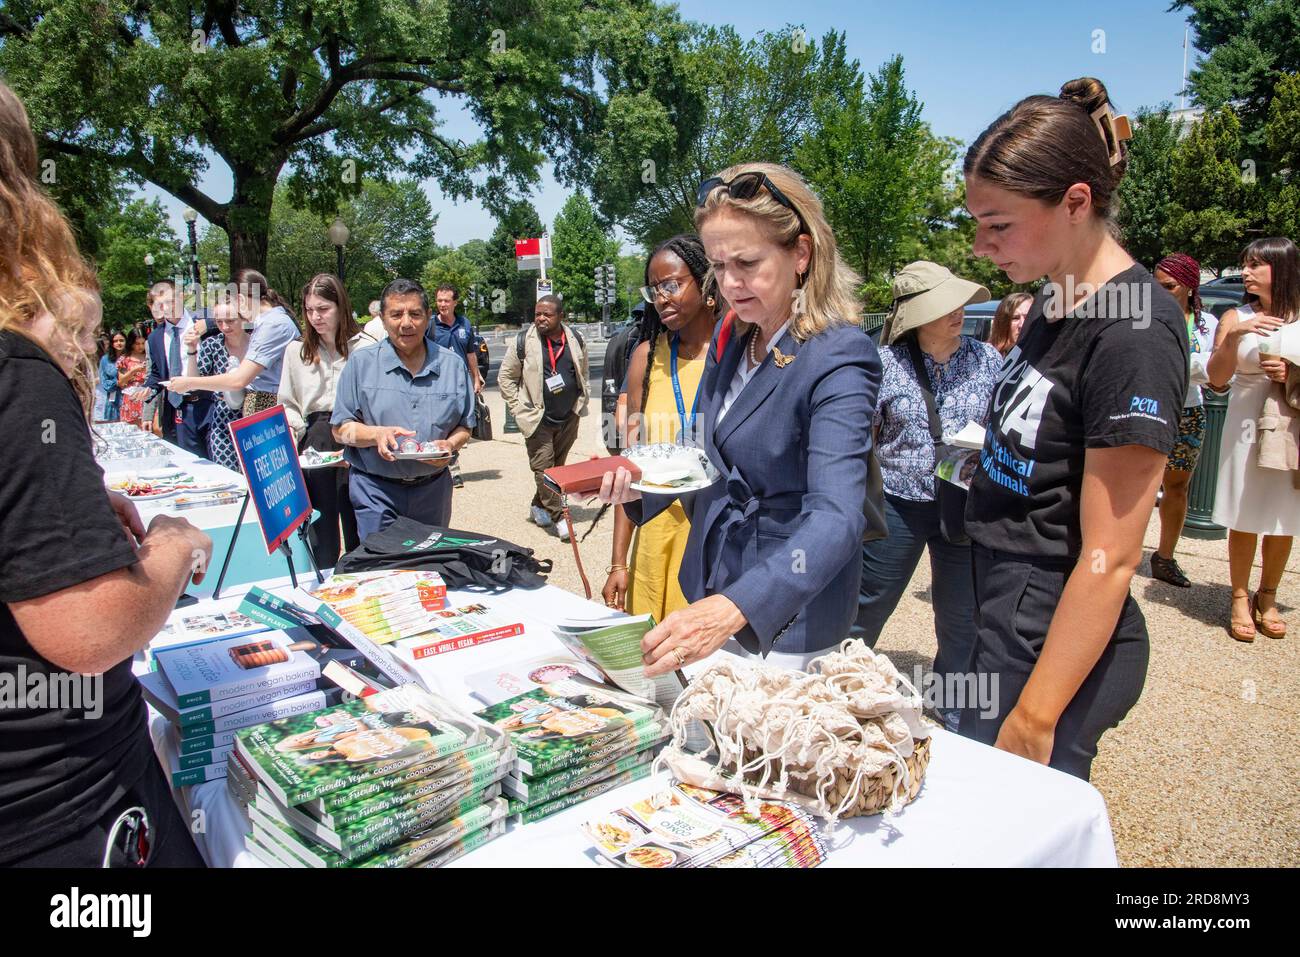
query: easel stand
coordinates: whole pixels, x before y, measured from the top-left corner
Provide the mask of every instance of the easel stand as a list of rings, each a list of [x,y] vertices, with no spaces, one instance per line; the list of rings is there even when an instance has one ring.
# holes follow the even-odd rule
[[[219,599],[229,564],[243,524],[249,501],[249,492],[245,490],[237,519],[212,596],[214,600]],[[307,531],[310,521],[310,517],[299,524],[297,531],[298,537],[302,542],[318,584],[323,583],[324,579],[315,561],[314,556],[307,538]],[[278,547],[283,551],[294,588],[298,588],[298,581],[290,544],[288,538]]]

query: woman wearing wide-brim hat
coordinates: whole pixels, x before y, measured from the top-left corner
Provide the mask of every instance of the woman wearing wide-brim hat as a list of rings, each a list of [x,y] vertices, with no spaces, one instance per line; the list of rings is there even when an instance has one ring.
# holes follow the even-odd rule
[[[904,267],[892,281],[893,303],[881,336],[882,384],[874,419],[876,450],[883,479],[888,536],[863,545],[863,570],[855,632],[874,646],[912,576],[923,552],[929,550],[938,652],[934,664],[939,711],[951,731],[955,729],[958,702],[946,700],[944,676],[964,671],[974,642],[974,594],[970,550],[958,527],[942,528],[935,470],[941,457],[954,450],[935,441],[930,410],[932,400],[940,435],[951,436],[973,421],[986,425],[988,405],[1003,357],[991,345],[961,334],[965,307],[991,298],[987,288],[959,277],[937,263],[919,260]]]

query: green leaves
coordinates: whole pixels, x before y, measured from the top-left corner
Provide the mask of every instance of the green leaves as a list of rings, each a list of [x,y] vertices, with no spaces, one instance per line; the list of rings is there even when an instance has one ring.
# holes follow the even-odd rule
[[[1226,107],[1205,116],[1193,126],[1170,155],[1168,218],[1164,232],[1165,252],[1183,251],[1195,256],[1205,267],[1217,270],[1235,264],[1246,241],[1245,234],[1258,207],[1257,186],[1244,181],[1240,159],[1242,151],[1240,122],[1231,108]]]
[[[582,193],[576,193],[567,200],[556,218],[551,236],[554,258],[554,271],[555,289],[563,295],[566,315],[578,313],[597,314],[599,310],[595,303],[594,288],[596,266],[612,261],[617,254],[617,245],[608,239],[598,223],[592,205]]]
[[[193,207],[231,236],[232,266],[265,266],[275,186],[284,172],[293,205],[325,217],[359,194],[363,182],[398,176],[436,179],[446,196],[479,198],[494,212],[505,212],[514,196],[537,182],[540,163],[552,159],[561,183],[617,179],[606,167],[625,163],[624,147],[638,152],[681,134],[692,109],[672,68],[685,31],[674,10],[647,0],[456,0],[420,0],[286,0],[194,5],[173,0],[48,0],[8,5],[0,31],[0,70],[24,98],[47,155],[82,157],[140,183],[150,181]],[[443,134],[440,114],[444,97],[455,97],[483,127],[480,141],[465,144]],[[235,196],[223,202],[197,185],[207,164],[207,150],[230,166]],[[607,214],[623,212],[615,196]]]
[[[1118,191],[1119,205],[1117,216],[1124,246],[1135,259],[1151,267],[1173,249],[1166,244],[1165,233],[1170,211],[1171,177],[1171,157],[1178,144],[1179,126],[1172,120],[1167,106],[1157,111],[1141,111],[1135,117],[1133,138],[1128,143],[1128,163]]]

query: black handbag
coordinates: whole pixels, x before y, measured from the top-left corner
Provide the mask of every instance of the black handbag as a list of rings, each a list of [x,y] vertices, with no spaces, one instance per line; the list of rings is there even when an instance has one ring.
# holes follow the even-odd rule
[[[470,433],[475,440],[488,441],[493,440],[493,427],[489,408],[481,393],[475,393],[475,407],[476,423]]]
[[[393,523],[366,538],[360,545],[340,558],[334,571],[352,573],[376,570],[429,570],[438,572],[449,588],[480,587],[494,592],[516,587],[528,589],[542,586],[552,566],[551,560],[536,560],[532,549],[485,534],[426,525],[400,516]]]
[[[970,540],[965,531],[964,519],[968,494],[966,490],[950,482],[940,479],[936,476],[933,481],[939,514],[940,531],[945,541],[955,545],[969,544]],[[929,430],[936,449],[936,461],[938,458],[938,451],[942,444],[942,426],[921,351],[914,332],[906,337],[908,351],[927,410],[929,422]]]

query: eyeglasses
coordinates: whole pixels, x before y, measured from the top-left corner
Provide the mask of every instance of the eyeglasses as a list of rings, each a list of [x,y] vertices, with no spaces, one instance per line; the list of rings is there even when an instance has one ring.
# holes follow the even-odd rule
[[[640,294],[647,303],[654,304],[659,297],[670,298],[674,297],[684,288],[683,284],[674,279],[670,279],[656,285],[649,285],[640,287]]]
[[[775,201],[795,214],[803,232],[809,232],[807,225],[801,213],[793,203],[764,173],[754,171],[739,174],[729,182],[717,176],[709,178],[701,183],[697,191],[697,207],[703,207],[706,203],[709,195],[718,189],[726,189],[729,195],[736,199],[743,200],[752,199],[761,189],[766,188]]]

